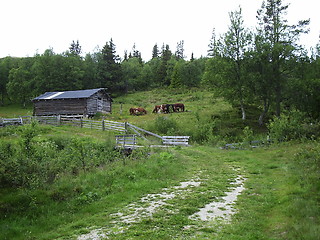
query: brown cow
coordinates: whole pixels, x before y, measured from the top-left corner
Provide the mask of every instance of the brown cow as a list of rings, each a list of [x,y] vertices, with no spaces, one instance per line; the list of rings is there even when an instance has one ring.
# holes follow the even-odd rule
[[[161,105],[157,105],[153,108],[155,109],[151,112],[154,113],[158,113],[160,111],[161,107]]]
[[[177,104],[173,104],[173,108],[174,112],[179,112],[181,110],[183,113],[185,111],[185,107],[184,104],[180,103],[175,103]]]
[[[143,108],[131,108],[129,109],[130,115],[142,115],[147,114],[147,111]]]
[[[174,104],[162,104],[161,107],[161,112],[166,113],[170,113],[171,112],[170,109],[171,108],[173,113],[174,112],[175,112],[173,105]]]

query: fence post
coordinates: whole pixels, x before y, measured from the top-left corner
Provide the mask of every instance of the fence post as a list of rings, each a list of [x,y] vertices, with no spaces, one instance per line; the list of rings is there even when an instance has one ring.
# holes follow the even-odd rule
[[[105,123],[103,118],[102,123],[102,131],[105,131]]]
[[[125,122],[125,132],[129,131],[128,130],[128,124],[129,123]]]
[[[83,120],[84,119],[80,118],[80,127],[83,128]]]
[[[61,123],[61,115],[59,115],[61,114],[57,115],[57,122],[60,127]]]
[[[120,102],[120,115],[122,115],[122,104],[124,103]]]

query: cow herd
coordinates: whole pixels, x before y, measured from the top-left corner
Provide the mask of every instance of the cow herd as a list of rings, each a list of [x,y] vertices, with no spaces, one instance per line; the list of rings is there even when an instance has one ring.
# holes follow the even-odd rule
[[[180,103],[175,103],[177,104],[168,104],[156,105],[153,110],[152,113],[168,113],[179,112],[183,112],[185,111],[185,107],[184,104]],[[129,109],[130,115],[143,115],[147,114],[147,112],[144,108],[138,107],[140,108],[131,108]]]

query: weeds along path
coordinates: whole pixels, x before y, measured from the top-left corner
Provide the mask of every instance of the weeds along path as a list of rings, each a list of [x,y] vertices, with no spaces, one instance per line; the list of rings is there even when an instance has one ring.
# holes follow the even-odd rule
[[[93,229],[88,233],[77,237],[78,240],[98,239],[158,239],[185,238],[189,236],[199,228],[204,225],[204,221],[215,221],[216,219],[230,221],[231,215],[235,213],[233,206],[237,199],[237,197],[244,189],[244,183],[245,179],[241,175],[241,170],[224,163],[214,154],[207,148],[198,148],[186,148],[175,153],[186,160],[190,165],[190,177],[181,182],[177,185],[162,189],[157,193],[151,193],[146,195],[135,201],[109,216],[109,220],[105,227]]]

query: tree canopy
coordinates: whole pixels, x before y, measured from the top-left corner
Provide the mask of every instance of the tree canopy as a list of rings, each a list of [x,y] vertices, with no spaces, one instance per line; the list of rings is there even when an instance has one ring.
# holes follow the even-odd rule
[[[118,55],[112,38],[106,42],[102,49],[96,49],[95,52],[83,55],[80,41],[73,41],[65,52],[58,54],[52,49],[48,49],[41,54],[36,54],[32,57],[24,58],[18,58],[8,57],[0,59],[0,104],[5,104],[9,102],[18,102],[24,105],[32,98],[45,92],[97,88],[101,87],[107,88],[110,93],[114,95],[127,93],[131,91],[140,91],[159,87],[182,88],[200,87],[209,88],[240,109],[242,119],[246,120],[246,110],[250,105],[254,105],[261,110],[257,120],[262,126],[267,115],[274,113],[278,117],[284,109],[295,109],[305,112],[309,117],[320,118],[318,93],[320,88],[320,42],[313,49],[311,53],[299,44],[299,37],[303,34],[307,34],[310,20],[300,20],[297,24],[289,25],[285,15],[290,6],[279,0],[265,0],[257,12],[257,19],[256,28],[249,31],[243,19],[241,7],[229,13],[229,22],[227,31],[223,34],[217,36],[214,28],[208,47],[208,56],[197,59],[192,55],[191,60],[186,60],[184,53],[184,39],[177,42],[176,50],[172,52],[168,44],[163,43],[160,51],[157,43],[151,50],[152,58],[148,61],[143,61],[141,52],[133,45],[131,51],[126,51],[122,60]]]

